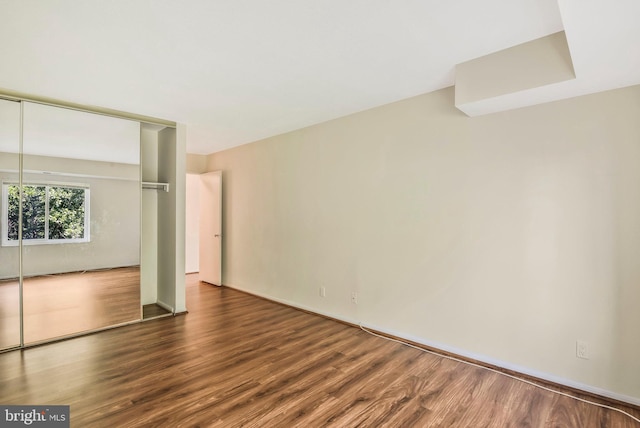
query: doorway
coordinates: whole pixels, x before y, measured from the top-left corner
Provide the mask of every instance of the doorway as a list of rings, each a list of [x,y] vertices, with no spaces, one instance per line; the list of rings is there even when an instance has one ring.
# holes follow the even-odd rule
[[[185,274],[199,273],[199,271],[200,211],[200,189],[201,181],[200,174],[192,174],[188,173],[186,176],[186,202],[185,223],[186,227],[185,236]]]
[[[186,185],[186,233],[185,270],[187,274],[199,272],[199,280],[216,285],[222,285],[222,171],[216,171],[202,174],[187,174]]]

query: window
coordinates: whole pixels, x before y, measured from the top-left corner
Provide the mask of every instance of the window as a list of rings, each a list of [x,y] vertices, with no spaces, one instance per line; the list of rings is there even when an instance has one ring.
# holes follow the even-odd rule
[[[52,184],[29,183],[22,186],[23,192],[23,205],[22,209],[23,229],[22,233],[23,243],[27,245],[60,243],[89,242],[89,190],[88,186],[73,184]],[[2,190],[2,206],[3,225],[2,246],[18,245],[19,205],[20,195],[18,183],[3,183]]]

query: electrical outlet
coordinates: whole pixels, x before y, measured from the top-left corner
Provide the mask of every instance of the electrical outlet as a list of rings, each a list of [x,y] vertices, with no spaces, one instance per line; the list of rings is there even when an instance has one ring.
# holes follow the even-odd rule
[[[357,297],[357,292],[352,292],[351,295],[351,301],[352,303],[357,305],[358,301]]]
[[[320,287],[319,289],[319,293],[320,297],[326,297],[326,288],[324,287]]]
[[[576,340],[576,357],[579,358],[584,359],[588,359],[590,358],[589,353],[589,346],[588,342],[580,340]]]

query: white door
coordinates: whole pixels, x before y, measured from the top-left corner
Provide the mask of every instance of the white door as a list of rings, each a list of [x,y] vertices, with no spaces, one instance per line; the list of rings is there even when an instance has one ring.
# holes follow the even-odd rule
[[[199,280],[216,285],[222,285],[222,171],[206,173],[201,175],[200,194],[200,228],[199,251]]]

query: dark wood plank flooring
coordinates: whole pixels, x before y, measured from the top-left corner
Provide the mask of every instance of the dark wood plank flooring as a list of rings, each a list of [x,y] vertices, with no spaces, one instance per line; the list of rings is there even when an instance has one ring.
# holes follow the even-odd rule
[[[622,415],[575,401],[490,372],[432,355],[369,335],[359,329],[232,290],[199,283],[196,275],[189,275],[187,290],[188,315],[164,318],[24,350],[0,354],[0,404],[71,404],[71,422],[74,427],[417,427],[637,427],[637,423]],[[626,408],[637,416],[640,411]]]

